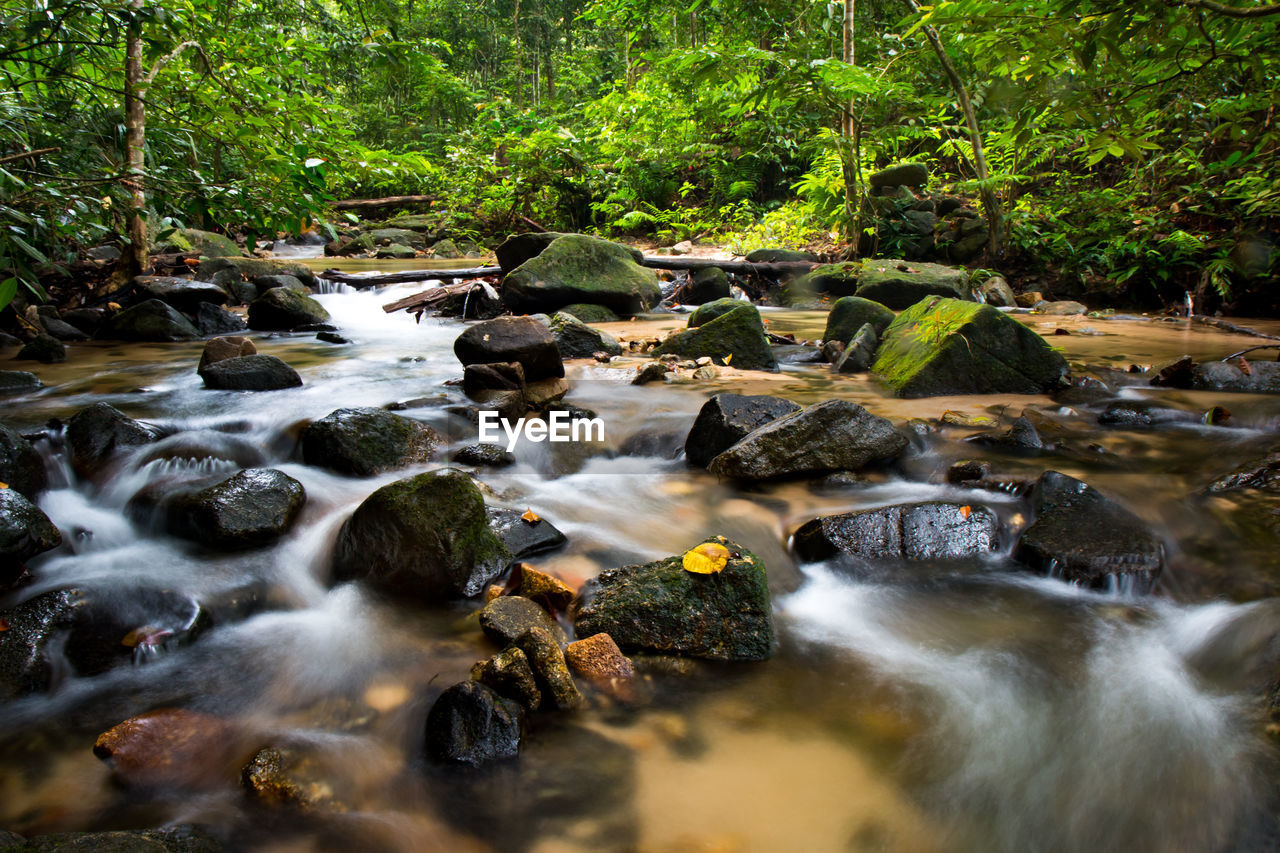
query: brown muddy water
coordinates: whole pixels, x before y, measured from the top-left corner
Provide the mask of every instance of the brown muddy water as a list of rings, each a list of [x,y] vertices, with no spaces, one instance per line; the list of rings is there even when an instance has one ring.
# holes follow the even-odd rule
[[[777,375],[724,370],[713,380],[630,386],[639,359],[569,363],[570,403],[597,411],[606,424],[603,444],[518,444],[514,468],[474,471],[495,505],[533,509],[569,536],[565,549],[528,561],[575,584],[609,567],[677,554],[714,533],[732,537],[764,559],[774,582],[779,651],[765,664],[651,666],[649,702],[537,717],[519,761],[484,774],[447,774],[421,759],[423,722],[434,698],[490,653],[467,604],[431,611],[330,581],[329,553],[339,525],[373,489],[418,470],[356,480],[302,465],[296,445],[299,425],[341,407],[397,403],[460,446],[476,441],[475,428],[446,409],[462,402],[452,347],[459,321],[384,314],[379,306],[419,289],[410,284],[375,292],[334,292],[318,296],[353,343],[334,347],[306,335],[254,335],[258,348],[296,366],[304,387],[260,394],[204,390],[195,370],[202,344],[73,344],[67,364],[36,367],[47,388],[4,403],[4,423],[29,432],[100,400],[174,433],[225,436],[302,482],[309,498],[300,524],[277,546],[228,557],[133,525],[122,512],[130,497],[155,478],[236,469],[213,459],[124,457],[102,483],[77,483],[53,441],[43,442],[55,485],[40,501],[69,544],[31,562],[33,581],[2,603],[6,607],[55,588],[86,587],[127,600],[141,588],[164,588],[212,601],[253,588],[258,611],[221,622],[189,646],[90,678],[61,673],[53,690],[0,706],[0,827],[25,834],[200,823],[241,850],[536,851],[1242,851],[1273,848],[1277,777],[1262,696],[1275,671],[1280,584],[1277,501],[1248,494],[1204,499],[1197,492],[1216,476],[1277,446],[1280,398],[1150,389],[1136,371],[1183,353],[1215,359],[1258,342],[1180,321],[1023,317],[1065,353],[1074,370],[1103,378],[1113,400],[1154,400],[1194,414],[1225,405],[1232,417],[1223,427],[1190,422],[1149,430],[1104,429],[1096,421],[1104,403],[1010,395],[893,401],[868,377],[833,376],[824,364],[785,364]],[[786,546],[792,530],[818,514],[938,498],[992,506],[1012,531],[1025,522],[1014,494],[949,487],[944,472],[959,458],[983,458],[1011,482],[1053,468],[1087,480],[1143,517],[1164,539],[1169,565],[1151,596],[1097,593],[1017,570],[1007,553],[963,567],[895,566],[855,579],[825,564],[795,565]],[[858,488],[823,488],[804,481],[740,490],[684,463],[679,450],[704,399],[718,391],[778,394],[804,404],[839,396],[902,424],[925,418],[905,459]],[[183,708],[213,716],[228,728],[180,763],[169,782],[147,790],[119,788],[91,750],[98,733],[153,708]],[[313,758],[322,807],[309,811],[266,809],[248,802],[234,770],[264,744],[300,744]],[[944,413],[1006,425],[1026,409],[1064,448],[1057,453],[1019,457],[962,441],[981,428],[937,425]],[[772,331],[819,337],[825,313],[766,309]],[[625,340],[652,337],[685,321],[672,317],[607,326]]]

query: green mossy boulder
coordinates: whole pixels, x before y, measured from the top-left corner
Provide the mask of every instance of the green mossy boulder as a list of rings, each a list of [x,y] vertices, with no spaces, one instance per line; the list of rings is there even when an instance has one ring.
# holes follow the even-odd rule
[[[1058,388],[1069,372],[1064,358],[1033,330],[987,305],[934,296],[904,311],[887,329],[872,368],[897,396],[910,398],[954,394],[1039,393]]]
[[[653,355],[674,354],[690,358],[709,357],[721,359],[735,368],[744,369],[777,370],[777,362],[764,329],[758,310],[748,303],[739,303],[735,309],[696,327],[677,332],[667,338],[653,351]]]
[[[507,567],[511,555],[489,527],[483,496],[469,476],[459,470],[443,469],[400,480],[374,491],[345,522],[339,534],[334,555],[334,580],[362,579],[379,588],[429,603],[455,598],[475,596]]]
[[[416,257],[416,252],[413,248],[402,244],[397,243],[386,246],[379,247],[375,253],[375,257],[381,259],[410,259]]]
[[[858,333],[862,326],[869,323],[874,327],[877,335],[881,335],[896,317],[893,311],[880,303],[856,296],[849,296],[838,299],[832,306],[822,340],[848,342]]]
[[[862,264],[858,262],[845,262],[820,266],[791,282],[787,288],[793,298],[802,299],[817,293],[826,293],[839,297],[853,295],[858,287]]]
[[[884,259],[864,261],[858,278],[857,296],[880,303],[894,310],[903,310],[930,296],[941,296],[960,299],[970,299],[968,276],[966,269],[927,263]]]
[[[592,328],[573,315],[558,311],[551,319],[550,328],[555,339],[562,358],[591,358],[595,352],[604,352],[610,355],[621,355],[622,347],[615,337],[605,332]]]
[[[727,274],[720,267],[713,267],[705,269],[698,270],[691,273],[688,281],[681,290],[681,301],[686,304],[701,305],[720,299],[729,298],[731,293],[729,280]]]
[[[731,298],[725,297],[702,304],[691,314],[687,323],[687,328],[696,328],[737,308],[751,305],[751,303]]]
[[[820,259],[814,254],[808,251],[796,250],[760,248],[752,251],[745,256],[745,260],[750,263],[806,262],[816,262]]]
[[[562,308],[559,313],[569,314],[586,324],[621,321],[618,315],[604,306],[585,303],[573,303]]]
[[[263,331],[290,330],[297,327],[328,321],[330,316],[326,309],[311,297],[286,287],[275,287],[266,291],[250,304],[248,312],[248,324],[251,329]]]
[[[365,233],[374,246],[388,246],[397,245],[406,246],[416,249],[424,248],[426,243],[424,236],[418,231],[410,229],[389,227],[375,229]]]
[[[269,259],[230,257],[203,260],[195,273],[199,281],[211,281],[225,286],[225,279],[214,278],[218,273],[229,270],[243,278],[251,281],[261,276],[280,274],[293,275],[309,288],[314,289],[317,285],[317,279],[314,272],[306,264],[296,261]]]
[[[441,440],[434,430],[418,421],[378,408],[341,408],[312,423],[304,430],[301,443],[304,463],[359,477],[366,477],[430,460]]]
[[[929,175],[928,168],[923,164],[909,162],[896,164],[872,174],[868,182],[873,189],[884,187],[901,186],[916,187],[923,186],[927,183]]]
[[[717,536],[705,541],[725,546],[731,555],[722,571],[712,574],[694,574],[683,569],[682,554],[649,563],[606,570],[585,586],[574,610],[574,629],[579,639],[607,632],[622,649],[651,651],[721,660],[767,660],[774,652],[775,640],[766,567],[755,555],[730,540]]]
[[[589,303],[602,305],[620,314],[633,314],[655,305],[662,297],[656,274],[636,262],[631,250],[618,244],[585,235],[567,235],[553,241],[543,252],[509,273],[503,281],[502,295],[504,304],[515,313],[553,312],[571,303]]]

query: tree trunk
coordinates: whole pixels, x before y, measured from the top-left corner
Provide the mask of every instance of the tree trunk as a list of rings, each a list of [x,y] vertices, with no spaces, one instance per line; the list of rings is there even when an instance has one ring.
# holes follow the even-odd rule
[[[966,121],[973,150],[975,171],[981,184],[980,195],[989,230],[988,249],[993,257],[998,254],[1002,246],[1004,225],[1000,202],[989,182],[989,174],[979,127],[970,97],[954,66],[947,56],[937,30],[930,25],[926,24],[921,28],[928,38],[959,101]],[[920,13],[920,7],[916,0],[904,0],[915,12]]]
[[[852,97],[849,102],[842,106],[840,155],[845,186],[845,236],[852,241],[855,255],[860,237],[860,221],[858,215],[860,204],[860,164],[856,156],[855,138],[860,134],[854,114],[855,103]],[[842,60],[850,66],[856,63],[854,18],[856,6],[855,0],[844,0]]]
[[[145,213],[145,109],[143,98],[145,85],[142,67],[142,26],[138,16],[142,9],[144,0],[130,0],[130,21],[127,29],[124,98],[125,102],[125,132],[126,176],[123,182],[129,193],[126,231],[129,242],[121,259],[129,276],[144,274],[148,266],[148,243]]]

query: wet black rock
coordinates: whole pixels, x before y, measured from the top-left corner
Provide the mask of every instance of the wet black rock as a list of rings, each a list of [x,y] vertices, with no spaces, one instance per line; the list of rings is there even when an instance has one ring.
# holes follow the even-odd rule
[[[535,626],[524,631],[515,640],[515,645],[523,651],[533,670],[543,699],[543,707],[558,710],[569,710],[580,706],[584,700],[574,681],[566,660],[563,649],[568,639],[558,628],[553,632],[547,628]]]
[[[201,304],[224,305],[228,300],[228,294],[223,288],[211,282],[203,282],[168,276],[138,276],[133,279],[133,290],[140,300],[157,299],[175,308],[181,312],[190,314],[195,312]]]
[[[22,435],[0,423],[0,483],[6,483],[8,487],[21,493],[31,500],[47,487],[47,473],[40,453]]]
[[[27,393],[40,389],[44,385],[35,374],[25,371],[14,371],[2,370],[0,374],[0,397],[9,396],[14,396]]]
[[[267,391],[299,387],[303,384],[302,379],[293,368],[277,357],[269,355],[257,354],[226,359],[207,365],[200,374],[207,388],[216,390]]]
[[[1163,546],[1141,519],[1085,483],[1061,473],[1050,471],[1042,475],[1032,492],[1031,499],[1036,520],[1023,534],[1014,552],[1014,557],[1034,569],[1087,587],[1104,588],[1116,583],[1131,583],[1136,591],[1148,590],[1163,569],[1164,557]]]
[[[26,561],[61,544],[62,536],[58,529],[40,509],[15,488],[0,489],[0,585],[7,584],[21,575]]]
[[[248,327],[255,330],[291,330],[297,327],[329,320],[330,316],[326,309],[309,296],[287,287],[274,287],[264,292],[248,306]]]
[[[693,271],[680,294],[683,304],[700,305],[717,300],[730,297],[730,286],[728,278],[724,271],[717,266]]]
[[[510,646],[487,660],[476,664],[471,671],[471,678],[489,687],[499,694],[518,703],[527,710],[537,710],[543,702],[534,672],[525,653],[517,646]]]
[[[194,315],[195,325],[202,336],[212,336],[234,334],[247,330],[246,322],[239,315],[209,302],[202,302],[197,308]]]
[[[311,288],[300,280],[297,276],[289,274],[270,274],[253,276],[252,282],[260,294],[275,288],[282,287],[306,295],[311,292]]]
[[[456,451],[450,460],[456,463],[480,467],[506,467],[516,463],[515,457],[497,444],[475,444],[466,446]]]
[[[0,699],[8,700],[24,694],[47,691],[52,684],[57,659],[51,645],[60,642],[67,628],[71,626],[77,594],[69,590],[58,590],[35,597],[0,613],[9,630],[0,633]]]
[[[862,327],[870,322],[878,336],[882,334],[895,317],[894,311],[881,304],[858,296],[846,296],[838,299],[833,303],[822,338],[823,341],[836,341],[846,343],[857,334]]]
[[[471,325],[454,342],[454,353],[463,365],[517,362],[522,366],[524,377],[528,382],[565,376],[562,359],[554,336],[549,328],[531,317],[501,317]]]
[[[800,410],[800,406],[788,400],[765,395],[748,396],[724,393],[713,396],[702,407],[686,439],[684,447],[687,461],[702,468],[708,466],[713,458],[723,452],[759,427]]]
[[[24,345],[14,358],[20,361],[36,361],[47,364],[60,363],[66,361],[66,348],[63,343],[50,335],[42,332]]]
[[[1211,493],[1215,493],[1247,489],[1275,492],[1280,492],[1280,453],[1273,453],[1262,459],[1246,464],[1229,473],[1214,480],[1204,491]]]
[[[111,316],[97,334],[99,339],[151,342],[170,342],[198,339],[202,335],[188,318],[173,307],[157,299],[149,299]]]
[[[100,308],[78,308],[69,310],[61,316],[64,321],[74,326],[88,336],[95,336],[106,319],[106,312]]]
[[[530,522],[522,518],[523,514],[519,509],[499,508],[489,508],[487,512],[491,529],[511,554],[514,561],[528,556],[553,550],[563,545],[567,540],[564,534],[543,518]]]
[[[878,337],[876,329],[870,322],[862,326],[849,342],[833,364],[832,368],[836,373],[850,374],[867,372],[874,360],[875,354],[878,345]]]
[[[995,513],[986,507],[940,502],[926,502],[885,507],[816,518],[799,528],[794,535],[794,548],[800,559],[819,562],[841,553],[868,560],[952,560],[978,557],[991,553],[998,545],[999,523]]]
[[[504,273],[509,273],[526,262],[538,256],[555,240],[564,235],[559,232],[531,232],[520,234],[512,234],[496,248],[495,253],[498,262]]]
[[[336,345],[343,345],[352,343],[349,339],[334,331],[326,331],[322,330],[317,333],[316,338],[320,341]]]
[[[1196,365],[1191,355],[1184,355],[1164,364],[1155,366],[1151,371],[1150,385],[1160,387],[1190,388],[1192,383]]]
[[[761,248],[752,251],[745,256],[745,260],[750,263],[768,263],[805,261],[810,262],[819,262],[818,256],[810,252],[805,251]]]
[[[1137,429],[1179,423],[1195,423],[1202,420],[1201,414],[1161,406],[1150,402],[1134,402],[1122,401],[1111,403],[1098,417],[1098,423],[1103,425]]]
[[[721,660],[765,660],[773,654],[775,640],[766,567],[751,552],[720,536],[706,541],[725,547],[730,552],[724,569],[708,576],[684,570],[682,556],[606,570],[586,585],[575,605],[574,628],[579,639],[606,632],[625,650],[645,650]]]
[[[711,461],[708,469],[718,476],[751,481],[820,474],[835,471],[857,471],[873,463],[894,459],[906,449],[907,441],[888,420],[870,413],[860,406],[844,400],[830,400],[806,408],[771,422],[755,430]]]
[[[302,450],[304,462],[348,475],[364,477],[429,461],[440,443],[440,437],[429,427],[418,421],[379,408],[343,408],[335,411],[309,425],[302,435]]]
[[[374,491],[342,526],[334,551],[335,580],[364,579],[376,586],[429,602],[459,597],[474,597],[509,565],[511,555],[489,528],[482,494],[469,476],[459,470],[443,469],[400,480]]]
[[[1191,389],[1227,392],[1260,393],[1280,394],[1280,362],[1238,359],[1232,363],[1208,362],[1196,365],[1192,371]],[[1247,369],[1240,365],[1243,361]]]
[[[190,596],[173,590],[147,587],[134,587],[127,590],[76,590],[72,603],[71,627],[66,637],[64,653],[76,673],[82,676],[96,675],[121,664],[139,663],[190,644],[211,626],[211,619],[200,603]]]
[[[175,498],[166,507],[169,532],[217,550],[234,551],[264,546],[275,542],[292,527],[306,500],[305,490],[300,482],[277,470],[268,468],[249,468],[206,488]]]
[[[88,335],[77,327],[61,319],[53,306],[41,306],[37,310],[40,324],[49,335],[60,341],[67,342],[74,342],[88,340]]]
[[[150,443],[156,440],[157,434],[155,430],[131,418],[108,404],[99,402],[80,411],[67,422],[66,441],[72,466],[77,475],[85,479],[91,479],[107,465],[117,451]]]
[[[623,349],[616,338],[607,333],[591,327],[572,315],[561,312],[555,314],[551,319],[550,327],[562,358],[592,358],[596,352],[604,352],[610,355],[620,355]]]
[[[560,646],[567,645],[569,639],[550,614],[543,608],[528,598],[512,595],[504,595],[491,600],[479,613],[480,625],[486,636],[498,646],[504,647],[514,642],[531,629],[538,628],[546,631]]]
[[[210,831],[200,826],[172,826],[153,830],[113,830],[109,831],[56,833],[25,839],[11,833],[6,837],[0,837],[0,849],[8,853],[77,853],[81,851],[97,853],[220,853],[229,849]]]
[[[1025,416],[1021,416],[1013,421],[1008,430],[1000,432],[983,433],[965,438],[969,442],[1014,451],[1037,451],[1054,449],[1054,444],[1046,443],[1031,420]]]
[[[479,767],[492,762],[515,758],[519,754],[525,713],[517,702],[504,698],[486,685],[471,681],[457,684],[443,692],[431,708],[426,721],[426,753],[435,762]]]

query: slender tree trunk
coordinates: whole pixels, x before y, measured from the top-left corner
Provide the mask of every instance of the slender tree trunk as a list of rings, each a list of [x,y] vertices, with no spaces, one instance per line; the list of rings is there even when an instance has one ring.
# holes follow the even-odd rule
[[[129,243],[122,259],[127,273],[131,276],[143,274],[148,266],[148,244],[145,213],[145,108],[143,100],[145,82],[142,67],[142,29],[138,14],[142,9],[144,0],[130,0],[131,19],[127,30],[124,97],[125,105],[125,134],[126,176],[123,182],[129,193],[128,217],[126,231]]]
[[[523,89],[522,82],[523,68],[522,43],[520,35],[519,19],[520,13],[520,0],[515,0],[513,16],[513,32],[515,47],[516,72],[515,77],[515,102],[518,106],[523,101]]]
[[[855,255],[860,237],[860,220],[858,213],[860,206],[860,164],[856,156],[857,146],[855,140],[859,133],[854,111],[855,103],[852,97],[847,104],[842,105],[840,154],[845,187],[845,227],[847,236],[852,242]],[[851,66],[856,63],[854,16],[855,12],[855,0],[844,0],[842,60]]]
[[[981,184],[980,195],[989,230],[988,248],[992,256],[997,255],[1002,247],[1004,226],[1001,206],[994,189],[989,186],[989,174],[980,130],[970,96],[955,68],[947,56],[936,28],[926,24],[921,28],[929,40],[960,103],[967,125],[974,156],[974,169]],[[903,0],[917,13],[921,10],[916,0]]]

